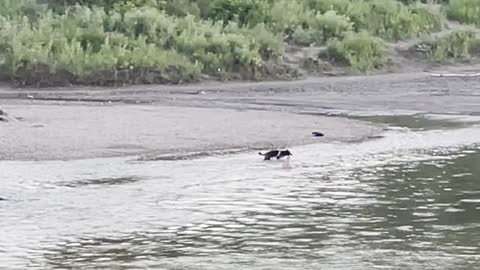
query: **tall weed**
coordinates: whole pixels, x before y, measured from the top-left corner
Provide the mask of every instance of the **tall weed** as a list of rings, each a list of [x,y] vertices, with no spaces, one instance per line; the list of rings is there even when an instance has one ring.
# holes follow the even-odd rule
[[[451,33],[446,36],[423,41],[422,43],[428,47],[428,54],[433,61],[441,63],[446,62],[451,59],[464,59],[469,58],[472,52],[478,51],[478,40],[475,29],[470,27],[465,27],[465,28],[457,30]]]
[[[346,65],[351,67],[355,70],[364,71],[381,67],[387,61],[386,52],[386,44],[380,39],[372,36],[366,32],[362,31],[363,32],[355,33],[351,32],[345,35],[345,38],[341,39],[334,39],[329,41],[327,49],[327,56],[330,61],[337,63]]]
[[[449,0],[446,10],[447,12],[447,16],[451,19],[456,20],[463,23],[480,25],[480,1],[474,0]]]

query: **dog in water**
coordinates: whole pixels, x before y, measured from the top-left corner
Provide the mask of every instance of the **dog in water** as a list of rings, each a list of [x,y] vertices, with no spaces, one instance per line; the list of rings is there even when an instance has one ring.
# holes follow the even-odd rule
[[[272,150],[268,152],[264,153],[259,152],[259,156],[260,155],[264,156],[264,160],[269,160],[274,157],[277,159],[278,159],[282,158],[286,156],[287,157],[292,156],[292,154],[288,149],[286,150]]]

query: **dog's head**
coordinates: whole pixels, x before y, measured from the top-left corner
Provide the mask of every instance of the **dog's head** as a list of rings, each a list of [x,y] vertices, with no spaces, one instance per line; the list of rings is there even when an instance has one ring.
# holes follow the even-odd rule
[[[284,151],[283,154],[286,156],[292,156],[293,155],[288,149]]]

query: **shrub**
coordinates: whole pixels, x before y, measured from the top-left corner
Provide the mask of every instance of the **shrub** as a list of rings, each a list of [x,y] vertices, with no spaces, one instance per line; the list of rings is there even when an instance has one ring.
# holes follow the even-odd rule
[[[349,10],[353,7],[353,4],[351,0],[305,0],[306,3],[309,9],[313,9],[313,10],[322,12],[323,13],[332,10],[339,12],[341,14],[347,15],[349,14]]]
[[[101,7],[108,11],[115,9],[118,11],[123,11],[127,10],[131,8],[145,6],[157,6],[161,3],[156,0],[37,0],[41,3],[47,4],[50,8],[56,12],[63,12],[69,8],[69,7],[79,5],[87,7],[92,7],[96,6]]]
[[[162,7],[166,12],[168,14],[182,17],[188,15],[193,15],[199,17],[202,15],[202,10],[199,5],[198,5],[194,2],[191,0],[168,0],[163,3]],[[202,3],[202,6],[206,5],[206,7],[209,7],[209,3],[205,2],[207,3]]]
[[[180,18],[170,16],[158,10],[149,8],[142,8],[127,12],[124,16],[124,23],[125,27],[122,31],[133,38],[139,35],[145,35],[148,41],[154,43],[158,46],[175,50],[189,57],[192,61],[202,64],[205,72],[210,73],[220,70],[229,71],[239,65],[246,66],[259,65],[263,56],[278,55],[282,47],[280,39],[265,29],[264,25],[260,24],[253,28],[241,27],[234,23],[224,27],[222,23],[217,23],[201,20],[190,15]]]
[[[345,15],[339,15],[334,11],[330,10],[323,14],[319,13],[313,16],[304,24],[305,26],[298,25],[294,31],[291,37],[293,43],[301,45],[308,45],[315,44],[319,45],[324,44],[329,40],[333,38],[339,38],[343,37],[345,33],[352,31],[353,25]]]
[[[105,71],[115,75],[118,69],[125,69],[127,73],[135,68],[146,69],[156,69],[165,80],[165,71],[174,67],[181,70],[181,76],[172,81],[182,80],[189,80],[197,78],[200,70],[198,65],[192,64],[186,57],[147,43],[145,38],[129,39],[125,35],[103,32],[103,28],[79,27],[73,32],[67,32],[72,29],[66,22],[78,23],[77,28],[84,18],[77,13],[71,13],[64,15],[55,15],[50,12],[38,20],[38,24],[32,25],[26,17],[11,20],[4,17],[0,17],[1,22],[0,33],[1,40],[0,45],[0,56],[2,69],[10,78],[30,84],[30,80],[39,81],[51,79],[53,75],[61,73],[69,74],[66,80],[70,82],[75,81],[81,84],[88,77]],[[93,25],[93,11],[89,18]],[[69,16],[73,16],[79,20],[72,20]],[[112,75],[111,82],[117,79]]]
[[[327,49],[327,56],[329,60],[338,63],[347,65],[358,71],[365,71],[379,67],[386,63],[386,44],[380,39],[372,36],[363,30],[361,33],[355,33],[351,32],[345,35],[345,38],[341,39],[334,39],[329,41]]]
[[[442,15],[427,6],[417,3],[410,5],[406,5],[394,0],[377,0],[363,1],[341,0],[307,0],[308,6],[313,9],[323,12],[330,10],[334,10],[343,15],[347,16],[353,24],[354,30],[359,31],[365,30],[374,35],[387,39],[394,40],[406,38],[424,32],[433,32],[441,30],[442,22]]]
[[[226,28],[221,24],[199,19],[192,15],[181,17],[167,15],[164,11],[149,7],[133,8],[122,14],[112,10],[107,13],[103,8],[90,8],[82,6],[75,6],[66,9],[61,15],[46,11],[34,25],[27,17],[17,17],[11,18],[1,17],[0,32],[0,56],[2,70],[8,70],[9,76],[17,78],[29,74],[46,73],[50,75],[60,71],[69,73],[78,81],[93,80],[95,73],[105,72],[104,77],[114,77],[113,81],[117,80],[117,70],[123,70],[122,74],[146,70],[159,76],[165,71],[173,71],[184,76],[183,81],[197,78],[201,71],[211,74],[240,71],[255,73],[265,60],[279,59],[282,47],[280,39],[267,30],[264,24],[259,24],[254,27],[241,27],[232,22]]]
[[[323,42],[323,38],[322,34],[318,31],[310,28],[306,29],[300,26],[297,26],[291,37],[291,42],[298,45],[305,46],[309,46],[313,44],[320,44]]]
[[[2,0],[0,3],[0,16],[13,17],[19,16],[23,16],[23,15],[27,16],[31,19],[36,19],[40,16],[47,11],[47,6],[40,4],[35,0]]]
[[[0,71],[11,77],[29,83],[37,77],[45,75],[42,80],[48,81],[55,74],[68,74],[70,81],[88,83],[100,80],[102,84],[114,81],[127,82],[175,82],[197,78],[201,72],[219,76],[227,76],[231,73],[241,73],[260,77],[259,73],[270,75],[276,73],[275,64],[284,69],[281,62],[283,41],[308,46],[313,45],[327,45],[327,56],[332,60],[362,71],[378,67],[385,62],[385,43],[379,39],[394,40],[442,30],[442,15],[421,1],[405,0],[182,0],[2,0],[0,4]],[[465,57],[472,49],[472,37],[462,32],[432,45],[432,57],[439,59],[451,57]],[[480,4],[472,0],[450,0],[447,9],[449,16],[466,22],[479,24]]]
[[[429,33],[441,31],[443,27],[443,19],[442,15],[438,12],[433,10],[430,6],[418,3],[415,3],[409,7],[414,17],[414,23],[417,27],[416,32],[419,33]]]
[[[345,33],[352,31],[353,27],[353,23],[350,22],[349,18],[344,15],[338,15],[335,11],[331,10],[322,14],[318,13],[308,21],[309,27],[317,30],[321,32],[322,36],[322,41],[325,42],[332,38],[339,37],[343,37]]]
[[[447,16],[451,19],[459,21],[463,23],[480,25],[480,1],[474,0],[450,0],[447,5]]]
[[[308,27],[307,23],[307,19],[315,15],[314,11],[306,10],[304,6],[301,1],[281,0],[274,1],[272,6],[270,9],[270,21],[267,23],[275,33],[292,33],[298,26],[302,26],[304,28]]]
[[[260,23],[265,23],[268,19],[269,3],[265,0],[211,0],[208,13],[208,17],[216,21],[222,21],[225,25],[231,22],[234,22],[241,26],[254,26]]]
[[[374,0],[367,2],[362,2],[358,4],[358,9],[352,9],[352,21],[353,19],[360,28],[356,30],[366,29],[374,35],[387,39],[400,39],[408,37],[417,32],[415,21],[409,9],[405,5],[393,0]]]
[[[450,59],[463,59],[469,57],[471,53],[478,50],[478,40],[476,37],[476,31],[472,28],[466,27],[466,28],[455,31],[445,36],[440,38],[423,41],[423,45],[427,45],[428,50],[428,54],[433,61],[440,62],[444,62]]]

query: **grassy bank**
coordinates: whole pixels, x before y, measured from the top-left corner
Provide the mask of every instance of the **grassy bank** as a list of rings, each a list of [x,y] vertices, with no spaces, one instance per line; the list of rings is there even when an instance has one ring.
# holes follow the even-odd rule
[[[416,1],[374,0],[166,0],[2,0],[0,6],[0,79],[15,82],[21,85],[62,85],[69,84],[106,85],[192,82],[200,79],[203,74],[222,79],[254,79],[289,78],[297,76],[297,71],[284,63],[284,45],[289,44],[302,47],[312,46],[325,47],[326,51],[319,56],[326,61],[360,71],[382,68],[388,57],[387,43],[440,31],[445,17],[429,5]],[[451,0],[447,7],[449,17],[455,17],[451,11],[457,1]]]

